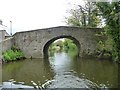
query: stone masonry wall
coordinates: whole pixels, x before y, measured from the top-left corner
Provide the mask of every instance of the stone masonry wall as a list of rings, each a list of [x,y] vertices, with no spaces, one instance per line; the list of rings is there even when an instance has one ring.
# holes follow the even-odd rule
[[[13,40],[12,42],[13,37],[9,37],[11,38],[8,38],[0,42],[0,51],[1,55],[0,53],[0,59],[2,59],[2,53],[3,53],[8,50],[11,49],[11,48],[13,44]]]
[[[46,43],[52,39],[56,37],[63,36],[63,35],[66,36],[70,36],[74,37],[78,42],[79,40],[80,46],[80,56],[83,56],[84,54],[85,53],[90,54],[94,54],[95,51],[97,47],[97,43],[96,38],[98,38],[95,34],[100,32],[102,30],[99,28],[86,28],[72,27],[64,26],[60,26],[58,27],[49,28],[43,29],[33,30],[29,31],[19,32],[15,34],[14,33],[13,39],[14,37],[14,45],[18,46],[18,48],[20,48],[23,52],[27,58],[33,57],[34,58],[43,58],[44,54],[43,56],[43,49]]]

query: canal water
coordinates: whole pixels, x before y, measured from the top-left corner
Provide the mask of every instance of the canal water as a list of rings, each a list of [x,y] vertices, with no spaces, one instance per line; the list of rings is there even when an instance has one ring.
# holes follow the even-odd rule
[[[106,87],[113,88],[117,88],[118,86],[118,67],[117,63],[113,62],[110,60],[105,59],[103,60],[98,60],[94,58],[85,59],[79,58],[75,58],[71,57],[68,53],[62,52],[57,52],[50,56],[48,60],[40,59],[30,59],[22,60],[5,64],[3,65],[2,70],[2,78],[3,82],[5,82],[11,79],[13,79],[18,82],[25,82],[26,85],[34,85],[30,82],[33,81],[36,83],[43,84],[49,80],[54,80],[55,82],[50,86],[48,87],[58,88],[62,88],[60,87],[67,88],[76,87],[80,88],[80,84],[84,89],[85,84],[84,80],[88,81],[87,80],[92,82],[100,86],[105,85]]]

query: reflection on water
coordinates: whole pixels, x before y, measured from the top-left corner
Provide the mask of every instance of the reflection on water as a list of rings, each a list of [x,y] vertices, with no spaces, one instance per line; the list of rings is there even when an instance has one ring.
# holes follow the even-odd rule
[[[105,84],[108,87],[117,87],[118,81],[118,68],[117,64],[108,60],[83,59],[74,59],[69,56],[70,55],[64,52],[57,52],[59,53],[54,53],[52,57],[49,57],[49,60],[38,59],[34,59],[32,60],[28,59],[12,63],[4,64],[3,67],[3,81],[6,81],[12,78],[13,79],[19,82],[22,81],[23,81],[27,84],[32,86],[31,81],[37,82],[39,81],[42,83],[46,82],[46,80],[55,79],[56,77],[60,77],[60,75],[68,74],[71,75],[73,74],[79,77],[80,78],[87,79],[96,83],[99,85],[101,84]],[[62,77],[61,78],[62,80]]]
[[[109,87],[117,87],[118,85],[118,67],[117,63],[107,60],[103,60],[91,59],[71,59],[67,53],[61,52],[63,53],[56,53],[55,52],[54,57],[50,58],[50,60],[52,67],[54,70],[55,74],[60,74],[66,72],[72,72],[74,73],[81,78],[87,79],[92,81],[98,84],[98,85],[103,84],[104,84]]]
[[[74,70],[73,69],[73,62],[76,60],[72,60],[67,54],[68,53],[61,52],[63,53],[56,53],[53,55],[55,56],[49,59],[51,66],[53,69],[55,74],[60,74],[66,72]]]
[[[32,85],[31,81],[35,81],[36,82],[40,81],[42,84],[43,82],[44,84],[45,80],[50,79],[53,77],[53,73],[48,63],[47,62],[47,66],[43,59],[35,59],[31,60],[29,59],[25,59],[27,60],[17,61],[19,62],[10,63],[3,65],[3,74],[2,72],[3,76],[3,81],[6,81],[10,79],[13,79],[19,82],[21,81],[24,82],[29,85]]]

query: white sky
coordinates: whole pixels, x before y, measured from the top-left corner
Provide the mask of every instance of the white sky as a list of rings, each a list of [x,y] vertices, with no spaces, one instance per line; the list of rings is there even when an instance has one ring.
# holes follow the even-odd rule
[[[19,31],[23,31],[36,29],[52,27],[58,26],[62,26],[66,25],[65,20],[65,16],[67,16],[67,15],[66,11],[74,6],[72,5],[75,4],[83,4],[82,0],[0,0],[0,19],[2,19],[4,25],[8,26],[8,28],[7,32],[10,33],[10,21],[12,21],[13,34],[14,33]]]

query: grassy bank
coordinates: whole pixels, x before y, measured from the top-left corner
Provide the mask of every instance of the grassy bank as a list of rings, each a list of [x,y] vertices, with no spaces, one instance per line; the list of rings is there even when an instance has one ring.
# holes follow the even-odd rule
[[[3,62],[9,62],[19,60],[25,58],[23,52],[22,54],[22,50],[21,52],[20,50],[13,46],[10,50],[8,50],[4,53],[3,54]]]

